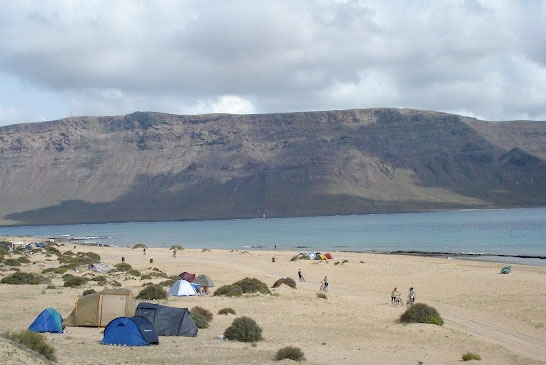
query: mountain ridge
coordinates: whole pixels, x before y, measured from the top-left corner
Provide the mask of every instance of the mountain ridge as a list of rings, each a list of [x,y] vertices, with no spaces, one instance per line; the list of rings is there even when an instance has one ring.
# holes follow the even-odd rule
[[[406,109],[377,108],[328,111],[242,115],[230,114],[183,115],[148,112],[139,112],[118,116],[94,117],[73,117],[52,121],[0,127],[0,224],[5,225],[245,218],[266,216],[274,217],[500,207],[541,206],[546,204],[546,122],[520,121],[489,122],[447,113]]]

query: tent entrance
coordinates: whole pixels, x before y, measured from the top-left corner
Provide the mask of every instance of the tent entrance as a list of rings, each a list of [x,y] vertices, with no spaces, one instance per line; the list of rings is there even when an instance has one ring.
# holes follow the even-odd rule
[[[102,295],[101,298],[100,318],[99,325],[101,326],[105,326],[112,320],[118,317],[120,313],[125,313],[127,299],[127,295],[113,295],[110,294],[106,295]]]

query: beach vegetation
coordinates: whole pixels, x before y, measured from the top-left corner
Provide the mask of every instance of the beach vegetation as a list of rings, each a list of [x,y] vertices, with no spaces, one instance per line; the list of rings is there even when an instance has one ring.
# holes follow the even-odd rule
[[[349,263],[349,260],[345,259],[342,261],[342,264]]]
[[[62,286],[67,287],[79,287],[87,283],[88,279],[84,277],[81,277],[75,276],[71,274],[65,274],[64,276],[63,274],[64,285]]]
[[[341,263],[338,261],[337,260],[334,264],[334,266],[338,265]]]
[[[173,245],[168,249],[171,250],[175,250],[180,251],[184,250],[183,246],[176,244],[178,245]]]
[[[86,296],[97,292],[93,289],[88,289],[86,290],[82,293],[82,296]]]
[[[229,340],[234,340],[242,342],[253,342],[262,340],[262,328],[258,325],[254,319],[244,316],[243,317],[237,318],[232,322],[231,326],[226,329],[224,333],[225,338]]]
[[[111,269],[110,272],[128,272],[132,270],[132,269],[131,265],[123,262],[115,265],[114,268]]]
[[[159,285],[167,287],[171,287],[179,278],[178,276],[171,276],[173,277],[169,277],[169,279],[160,282]]]
[[[275,356],[274,360],[279,361],[284,359],[288,359],[299,362],[305,360],[305,357],[303,352],[300,348],[291,346],[287,346],[278,350]]]
[[[167,297],[167,292],[160,285],[154,284],[153,285],[149,285],[140,291],[136,298],[138,299],[155,300],[166,299]]]
[[[138,270],[134,269],[132,269],[128,271],[128,274],[136,277],[140,277],[141,275],[141,274]]]
[[[47,286],[46,289],[56,289],[56,287],[55,286],[50,284],[50,285]]]
[[[3,263],[7,266],[21,266],[21,264],[25,264],[30,263],[30,260],[26,257],[24,256],[22,256],[15,259],[13,258],[5,259]]]
[[[227,308],[223,308],[219,310],[218,314],[221,315],[226,315],[231,314],[236,315],[236,311],[232,308],[228,307]]]
[[[445,323],[436,309],[423,303],[417,303],[408,308],[405,313],[402,314],[400,318],[401,322],[410,323],[424,323],[433,324],[441,326]]]
[[[135,244],[132,248],[133,249],[139,249],[148,248],[145,244],[141,243],[137,243],[139,244]]]
[[[98,284],[96,285],[102,285],[106,284],[107,280],[107,278],[105,276],[101,275],[97,276],[94,277],[90,279]]]
[[[190,312],[191,315],[198,329],[205,329],[209,327],[209,323],[203,314],[199,312],[192,313]]]
[[[296,283],[292,278],[286,277],[288,278],[283,278],[279,279],[274,283],[272,287],[275,288],[279,287],[282,284],[284,284],[292,288],[296,288]]]
[[[54,362],[57,360],[55,355],[55,351],[53,347],[47,343],[46,338],[43,334],[38,333],[27,330],[22,331],[13,333],[7,332],[2,335],[2,337],[6,338],[29,349],[30,350],[39,354],[49,360]]]
[[[54,248],[54,244],[50,243],[45,248],[47,254],[61,256],[61,252],[55,247]]]
[[[47,281],[44,277],[31,273],[17,271],[16,272],[1,279],[0,283],[15,285],[37,285],[43,283]]]
[[[111,286],[116,287],[121,287],[122,285],[121,283],[115,280],[112,280],[110,283]]]
[[[205,252],[211,252],[211,250],[207,248],[203,248],[202,250],[203,254]]]
[[[201,314],[205,317],[208,322],[211,322],[213,319],[213,314],[208,310],[200,306],[195,306],[190,310],[190,314],[192,314],[192,317],[195,313],[199,313]]]
[[[155,278],[168,278],[168,275],[160,270],[159,269],[157,270],[153,270],[153,271],[149,273],[141,274],[141,280],[149,280]],[[176,276],[176,280],[180,279]]]
[[[469,352],[466,353],[462,355],[462,360],[464,361],[477,360],[481,360],[481,356],[477,354]]]
[[[327,298],[326,294],[322,293],[317,293],[317,298],[323,299],[327,299]]]
[[[244,293],[252,293],[271,294],[271,292],[265,283],[257,279],[248,277],[229,285],[225,285],[217,289],[214,294],[216,296],[240,296]]]
[[[98,254],[91,252],[79,252],[75,254],[69,255],[63,254],[58,257],[59,262],[66,265],[67,267],[74,268],[78,266],[84,265],[88,265],[96,263],[100,261],[100,257]]]

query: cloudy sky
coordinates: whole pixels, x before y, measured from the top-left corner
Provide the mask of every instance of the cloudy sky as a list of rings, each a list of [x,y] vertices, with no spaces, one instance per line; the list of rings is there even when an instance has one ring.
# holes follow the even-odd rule
[[[218,112],[253,113],[380,107],[404,107],[452,112],[492,120],[521,119],[546,119],[546,0],[441,0],[371,1],[226,0],[164,1],[160,0],[50,1],[0,0],[0,125],[61,118],[73,115],[108,115],[129,113],[137,110],[188,114]]]

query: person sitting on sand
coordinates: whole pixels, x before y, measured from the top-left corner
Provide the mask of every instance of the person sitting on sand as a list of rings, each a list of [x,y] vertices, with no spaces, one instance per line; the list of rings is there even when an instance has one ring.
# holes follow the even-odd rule
[[[303,276],[301,268],[300,270],[299,268],[298,273],[299,281],[302,282],[306,281],[305,280]]]
[[[203,287],[201,291],[201,295],[208,295],[209,291],[208,293],[208,287]]]
[[[394,304],[395,304],[396,298],[400,296],[400,294],[397,290],[397,287],[395,287],[391,293],[391,303]]]
[[[415,292],[413,288],[414,287],[410,287],[408,295],[409,299],[409,301],[412,305],[415,301]]]
[[[320,291],[324,291],[324,292],[328,291],[328,280],[326,275],[323,280],[322,279],[321,284]]]

